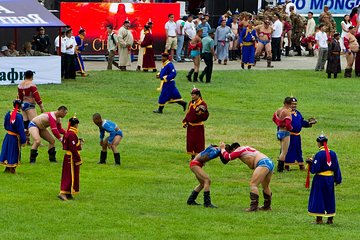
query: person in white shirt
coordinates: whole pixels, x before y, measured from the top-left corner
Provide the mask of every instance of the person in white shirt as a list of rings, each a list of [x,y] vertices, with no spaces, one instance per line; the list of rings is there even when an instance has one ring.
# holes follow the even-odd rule
[[[308,19],[306,27],[306,32],[305,36],[307,37],[313,35],[315,33],[315,29],[316,25],[315,20],[313,18],[313,14],[312,12],[308,12]]]
[[[281,61],[281,47],[282,49],[281,42],[281,38],[283,30],[283,24],[280,20],[280,15],[277,13],[275,13],[273,27],[274,31],[272,33],[271,45],[272,51],[272,61]]]
[[[350,20],[350,17],[347,13],[344,17],[342,22],[341,23],[342,30],[341,34],[340,43],[341,49],[345,52],[344,39],[345,35],[348,33],[350,25],[351,27],[352,25],[352,24]]]
[[[165,24],[166,36],[166,41],[165,52],[168,52],[170,49],[170,62],[173,58],[174,52],[177,48],[177,35],[176,31],[177,27],[175,22],[174,21],[174,14],[170,14],[168,15],[169,21]]]
[[[321,30],[316,33],[315,38],[316,41],[318,46],[319,46],[319,52],[317,64],[315,68],[315,71],[320,71],[324,70],[324,66],[327,60],[328,54],[328,37],[325,31],[325,26],[322,24],[320,24],[319,29]]]
[[[61,78],[65,77],[64,76],[65,70],[64,58],[64,54],[66,49],[63,48],[64,45],[63,44],[65,37],[65,35],[67,28],[62,28],[61,30],[61,46],[60,43],[59,42],[60,36],[57,36],[54,41],[55,51],[54,50],[54,55],[59,55],[59,51],[60,45],[61,47],[61,54],[60,52],[61,58]]]
[[[185,50],[184,48],[184,53],[185,61],[188,56],[188,45],[190,41],[190,40],[194,38],[196,34],[195,24],[193,22],[193,16],[190,14],[189,13],[187,21],[185,22],[184,29],[185,36],[184,37],[184,44]]]
[[[67,79],[74,79],[76,78],[75,65],[75,49],[77,44],[71,28],[66,30],[66,35],[63,42],[62,43],[62,48],[65,50],[64,55],[64,71],[65,69],[64,78]]]
[[[177,43],[176,56],[176,60],[177,62],[181,62],[182,61],[181,57],[181,53],[183,48],[184,43],[184,39],[185,31],[184,32],[185,21],[187,21],[187,16],[183,16],[182,18],[176,21]]]

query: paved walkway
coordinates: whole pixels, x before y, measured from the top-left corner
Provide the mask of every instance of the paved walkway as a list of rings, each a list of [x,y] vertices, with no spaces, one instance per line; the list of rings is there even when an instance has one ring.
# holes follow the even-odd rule
[[[275,70],[284,69],[309,70],[314,70],[317,62],[317,57],[312,57],[304,56],[298,57],[294,56],[292,57],[282,57],[282,62],[271,62],[274,68],[270,68]],[[103,61],[85,61],[85,70],[90,71],[94,70],[96,71],[101,70],[105,70],[107,66],[107,62]],[[239,60],[235,61],[229,61],[227,65],[220,65],[214,62],[214,70],[236,70],[241,69]],[[193,65],[192,62],[185,62],[179,63],[175,62],[175,66],[177,70],[187,70],[191,69]],[[266,60],[261,59],[253,69],[260,70],[271,70],[265,66],[267,65]],[[341,61],[342,69],[346,68],[345,67],[346,61],[344,56],[341,56]],[[129,70],[136,70],[136,61],[132,63],[130,68],[128,67]],[[159,69],[161,65],[161,61],[156,61],[156,65]],[[200,69],[203,69],[205,65],[202,61]]]

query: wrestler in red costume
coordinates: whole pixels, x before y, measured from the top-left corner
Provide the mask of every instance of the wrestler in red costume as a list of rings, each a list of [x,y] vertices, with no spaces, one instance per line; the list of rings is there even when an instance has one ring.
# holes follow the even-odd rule
[[[204,124],[203,122],[207,120],[209,116],[207,105],[202,99],[200,89],[194,88],[191,93],[192,100],[190,101],[188,106],[188,110],[184,119],[182,122],[184,128],[187,128],[187,152],[191,155],[191,159],[194,159],[195,155],[199,153],[205,149],[205,135]]]
[[[277,138],[280,142],[281,150],[280,155],[278,161],[277,171],[279,172],[283,172],[285,159],[287,154],[290,142],[290,131],[292,130],[292,126],[291,124],[292,120],[291,111],[291,104],[293,100],[294,99],[290,97],[286,97],[284,101],[284,106],[276,110],[274,114],[272,119],[273,121],[277,126]]]
[[[65,130],[62,128],[60,119],[65,117],[67,113],[67,108],[64,106],[60,106],[57,111],[53,112],[47,112],[40,115],[34,118],[29,124],[29,132],[32,137],[34,141],[31,149],[30,158],[30,163],[35,163],[37,155],[38,155],[37,150],[40,144],[41,138],[45,139],[49,144],[48,152],[49,156],[49,162],[56,162],[55,140],[50,134],[50,133],[46,128],[50,126],[52,132],[55,137],[60,141],[62,141],[62,138],[60,134],[65,134]]]
[[[227,150],[224,143],[222,142],[220,146],[222,156],[221,160],[225,165],[229,161],[234,160],[238,158],[244,163],[251,169],[254,169],[250,183],[250,200],[251,198],[250,208],[245,210],[249,212],[253,211],[262,210],[266,211],[271,210],[271,205],[272,195],[270,187],[270,183],[274,168],[274,165],[271,159],[256,149],[248,146],[242,146],[238,143],[233,143]],[[260,183],[263,188],[264,206],[258,208],[259,193],[258,186]]]
[[[27,71],[26,71],[24,75],[25,79],[18,85],[18,98],[22,101],[22,105],[21,107],[23,118],[25,131],[27,139],[27,144],[30,145],[30,135],[28,131],[28,126],[30,122],[33,118],[37,116],[37,113],[35,107],[35,101],[39,106],[42,114],[44,111],[44,107],[38,91],[36,86],[33,82],[33,72],[29,70]]]
[[[69,126],[67,131],[63,139],[63,148],[66,152],[64,156],[62,171],[62,176],[61,180],[60,193],[58,196],[59,199],[66,201],[70,199],[73,199],[72,194],[76,194],[79,193],[79,176],[80,166],[82,162],[79,152],[81,149],[81,140],[79,140],[77,135],[78,133],[78,128],[79,120],[75,117],[69,119]]]

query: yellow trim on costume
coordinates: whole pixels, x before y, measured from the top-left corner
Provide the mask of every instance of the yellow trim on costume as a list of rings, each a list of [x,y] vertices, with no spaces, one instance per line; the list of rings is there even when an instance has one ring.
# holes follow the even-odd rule
[[[163,81],[166,82],[167,82],[167,75],[163,76]]]
[[[161,91],[163,86],[164,81],[160,81],[160,85],[159,88],[156,89],[159,91]]]
[[[77,136],[78,132],[78,129],[74,127],[70,127],[68,131],[70,131],[76,134]]]
[[[251,46],[255,43],[252,42],[243,42],[243,46]]]
[[[171,62],[169,61],[171,60],[166,60],[162,65],[164,67]]]
[[[18,163],[13,164],[9,164],[7,160],[4,160],[0,165],[2,165],[6,167],[14,168],[20,165],[20,161],[18,161]]]
[[[7,133],[8,134],[14,136],[19,136],[19,134],[13,132],[8,130]]]
[[[144,48],[153,48],[153,46],[151,45],[147,46]]]
[[[196,123],[192,123],[188,122],[188,125],[193,126],[200,126],[205,124],[202,122]]]
[[[321,172],[316,174],[316,175],[325,176],[333,176],[334,174],[334,172],[329,170],[327,171]]]
[[[299,133],[291,132],[290,131],[290,135],[300,136],[298,135],[300,135],[300,131]]]
[[[330,214],[326,213],[314,213],[308,212],[308,215],[312,216],[321,217],[333,217],[337,214],[335,213]]]

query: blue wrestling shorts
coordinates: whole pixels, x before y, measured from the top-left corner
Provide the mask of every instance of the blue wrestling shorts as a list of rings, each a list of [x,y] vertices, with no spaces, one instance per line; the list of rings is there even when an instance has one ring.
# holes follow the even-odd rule
[[[274,163],[268,158],[262,158],[264,159],[260,159],[257,164],[256,167],[264,167],[268,168],[270,172],[274,170]]]
[[[219,156],[221,152],[219,148],[216,148],[211,145],[208,147],[200,153],[200,156],[203,157],[207,155],[208,159],[213,159]]]
[[[277,139],[281,141],[283,139],[288,136],[290,136],[290,132],[288,131],[281,131],[281,130],[277,132]]]
[[[36,125],[37,124],[31,121],[30,122],[28,126],[28,128],[34,127],[38,128],[38,126]]]
[[[264,45],[266,45],[266,44],[270,43],[270,40],[257,40]]]
[[[200,50],[191,50],[190,55],[192,58],[193,58],[200,55]]]
[[[26,102],[23,102],[21,108],[24,112],[25,111],[32,109],[35,109],[35,104]]]
[[[120,130],[119,129],[116,133],[116,135],[120,135],[119,136],[123,137],[123,132]],[[30,128],[30,125],[29,126]]]

